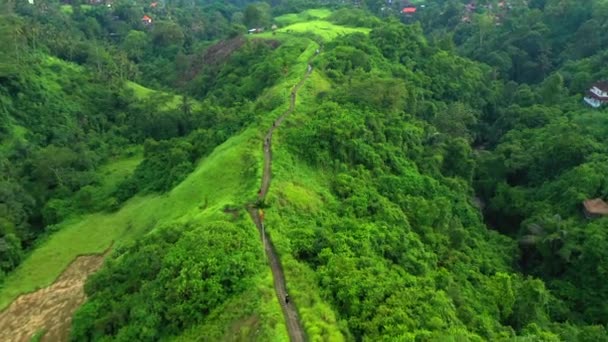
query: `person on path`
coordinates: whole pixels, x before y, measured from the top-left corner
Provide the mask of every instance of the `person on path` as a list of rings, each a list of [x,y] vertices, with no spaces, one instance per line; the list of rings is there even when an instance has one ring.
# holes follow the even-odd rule
[[[289,296],[290,295],[286,294],[285,299],[285,304],[289,304]]]

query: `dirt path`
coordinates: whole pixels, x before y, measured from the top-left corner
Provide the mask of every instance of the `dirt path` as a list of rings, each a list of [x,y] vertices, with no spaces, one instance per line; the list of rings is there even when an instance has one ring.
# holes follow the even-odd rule
[[[251,217],[259,230],[264,246],[265,252],[269,261],[273,276],[275,291],[282,308],[291,341],[298,342],[302,342],[306,340],[306,336],[298,315],[293,298],[287,304],[285,300],[287,293],[285,279],[281,264],[271,240],[265,231],[263,223],[255,207],[252,204],[248,209]],[[312,72],[312,68],[309,63],[307,71],[301,81],[291,90],[289,108],[274,122],[264,138],[263,148],[264,152],[264,163],[261,188],[258,194],[259,200],[263,201],[267,195],[272,177],[272,137],[275,130],[279,127],[286,117],[293,113],[295,106],[298,91],[308,78]]]
[[[312,72],[312,68],[310,66],[303,78],[292,90],[290,97],[290,105],[287,111],[286,111],[274,122],[272,127],[268,131],[264,139],[264,167],[262,179],[262,183],[259,195],[259,199],[264,199],[266,196],[270,186],[270,182],[272,177],[271,173],[272,155],[272,137],[274,132],[282,123],[286,117],[293,113],[298,91],[308,78]]]
[[[27,342],[37,332],[42,330],[46,331],[41,341],[58,342],[68,340],[72,317],[75,311],[85,301],[84,284],[88,276],[99,269],[103,263],[105,255],[81,256],[76,258],[52,285],[32,293],[22,295],[12,302],[10,306],[0,313],[0,341],[7,342]]]

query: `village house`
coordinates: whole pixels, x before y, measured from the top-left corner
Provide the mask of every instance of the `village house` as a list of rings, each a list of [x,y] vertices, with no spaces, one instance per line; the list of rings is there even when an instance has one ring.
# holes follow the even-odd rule
[[[405,7],[402,9],[402,13],[407,15],[411,15],[415,13],[417,11],[416,7],[410,6],[412,7]]]
[[[144,15],[141,20],[143,24],[147,26],[152,24],[153,22],[152,18],[147,15]]]
[[[255,34],[262,33],[264,32],[264,28],[251,28],[253,29],[249,29],[248,32],[250,34]]]
[[[596,218],[608,215],[608,204],[599,198],[595,199],[590,199],[583,201],[583,211],[585,215],[588,219]]]
[[[584,101],[591,106],[595,108],[598,108],[607,103],[608,103],[608,82],[599,82],[592,85],[592,86],[588,91],[585,97],[584,96]]]

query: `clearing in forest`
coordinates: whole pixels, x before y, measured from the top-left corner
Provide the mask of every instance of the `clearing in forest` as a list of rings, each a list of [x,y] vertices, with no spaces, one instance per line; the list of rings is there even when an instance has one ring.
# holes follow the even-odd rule
[[[279,24],[283,26],[291,25],[300,22],[304,22],[317,19],[324,19],[328,18],[331,14],[331,10],[327,9],[311,9],[298,13],[289,13],[275,18],[274,21]]]
[[[44,334],[41,341],[65,341],[68,337],[73,313],[85,301],[84,284],[88,276],[102,266],[104,255],[94,255],[92,256],[80,256],[73,262],[51,286],[39,290],[35,292],[23,295],[18,298],[6,309],[0,313],[0,341],[11,342],[29,341],[32,336],[41,330]]]
[[[330,22],[322,20],[315,20],[306,22],[296,23],[279,29],[278,32],[311,33],[321,37],[325,41],[330,41],[339,36],[358,32],[368,34],[372,29],[364,28],[359,28],[336,25]]]

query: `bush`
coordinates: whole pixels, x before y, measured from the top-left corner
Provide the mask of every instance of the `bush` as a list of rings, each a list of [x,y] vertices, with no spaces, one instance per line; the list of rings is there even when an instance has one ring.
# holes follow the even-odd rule
[[[90,299],[75,315],[71,337],[72,341],[99,340],[110,337],[117,340],[146,341],[158,340],[165,336],[179,333],[192,326],[203,321],[208,314],[232,296],[242,292],[251,285],[252,279],[262,268],[258,260],[263,260],[256,240],[249,236],[246,229],[227,222],[214,222],[197,226],[174,226],[160,229],[120,253],[115,259],[108,262],[106,267],[90,278],[85,287],[86,292]]]

